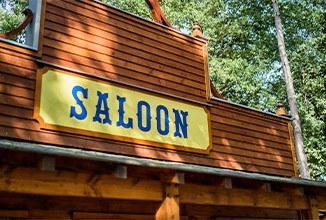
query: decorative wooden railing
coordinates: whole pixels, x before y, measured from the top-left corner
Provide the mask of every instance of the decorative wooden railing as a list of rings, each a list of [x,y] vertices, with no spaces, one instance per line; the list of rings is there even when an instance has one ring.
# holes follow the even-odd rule
[[[25,16],[24,20],[20,23],[18,27],[6,33],[0,33],[0,38],[4,38],[7,39],[18,34],[23,31],[32,20],[33,18],[33,12],[29,9],[25,9],[23,12],[23,13]]]

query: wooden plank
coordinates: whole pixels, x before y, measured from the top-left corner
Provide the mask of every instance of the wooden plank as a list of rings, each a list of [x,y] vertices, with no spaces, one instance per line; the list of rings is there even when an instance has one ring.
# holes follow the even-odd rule
[[[222,146],[227,150],[231,150],[232,148],[241,149],[249,151],[253,151],[257,153],[259,152],[262,153],[268,157],[270,155],[283,157],[290,158],[291,156],[291,152],[287,149],[282,146],[283,149],[274,148],[270,146],[261,145],[257,144],[253,144],[239,141],[237,141],[230,139],[225,139],[214,136],[213,141],[215,147],[213,149],[214,151],[217,147]]]
[[[212,121],[217,122],[228,124],[230,119],[235,121],[239,121],[241,126],[241,122],[245,124],[252,125],[258,125],[264,128],[271,129],[272,129],[272,134],[284,133],[288,133],[287,124],[287,120],[286,123],[279,123],[277,119],[273,120],[271,120],[267,119],[262,113],[260,116],[256,116],[254,111],[248,112],[247,113],[245,109],[238,108],[240,109],[220,109],[218,105],[213,105],[216,106],[211,112],[212,114]],[[234,124],[238,126],[239,126],[239,122],[238,124]]]
[[[20,118],[31,119],[33,116],[33,110],[30,108],[25,108],[25,106],[11,106],[4,104],[0,103],[0,114],[3,115],[15,117]]]
[[[113,219],[118,220],[116,219],[133,220],[155,220],[155,216],[154,215],[150,215],[132,214],[119,214],[101,213],[83,212],[73,212],[72,215],[73,219],[103,219],[101,220],[109,219]]]
[[[308,204],[307,200],[304,196],[290,195],[285,193],[271,192],[265,192],[258,190],[237,189],[233,188],[232,190],[226,189],[224,187],[208,186],[190,184],[184,185],[179,185],[180,196],[180,203],[190,204],[211,205],[235,206],[250,207],[265,208],[269,208],[286,209],[293,210],[308,209]]]
[[[248,155],[249,156],[237,156],[237,155],[220,152],[216,153],[211,153],[213,158],[223,159],[228,158],[228,161],[238,163],[252,165],[252,166],[257,165],[263,167],[275,168],[282,169],[290,171],[293,171],[293,165],[291,160],[289,163],[286,163],[280,159],[273,161],[266,160],[262,159],[253,158]]]
[[[34,208],[29,211],[30,215],[29,218],[32,219],[54,219],[67,220],[71,220],[71,213],[65,208],[58,210],[51,207],[46,210],[44,209],[40,209],[43,207],[39,207],[39,209],[35,209],[35,205],[34,204]],[[29,203],[31,203],[33,202],[33,198],[29,198]],[[40,206],[39,204],[38,206]]]
[[[82,31],[76,29],[72,27],[67,31],[64,32],[65,26],[63,26],[64,22],[63,20],[61,25],[55,22],[63,18],[59,16],[51,14],[46,15],[52,18],[54,22],[48,21],[48,26],[45,32],[45,37],[50,39],[55,40],[62,42],[69,43],[73,40],[76,45],[81,45],[88,50],[103,51],[110,49],[110,50],[119,51],[123,53],[133,54],[137,54],[138,57],[144,58],[155,63],[166,65],[192,74],[191,76],[195,81],[203,78],[203,70],[189,66],[190,65],[183,64],[179,57],[169,57],[167,53],[166,56],[162,56],[161,53],[153,53],[153,49],[149,46],[138,44],[135,45],[131,40],[125,39],[118,39],[110,35],[102,36],[97,36],[92,33],[86,33]],[[78,22],[75,23],[78,25]],[[58,31],[63,30],[60,32]]]
[[[82,7],[92,11],[96,8],[96,13],[106,16],[109,14],[109,17],[127,24],[128,25],[132,25],[138,28],[140,28],[146,31],[154,34],[154,39],[156,39],[157,35],[161,36],[164,39],[168,39],[174,41],[178,40],[178,42],[182,43],[181,46],[184,44],[193,44],[197,48],[201,48],[207,41],[200,39],[199,41],[197,38],[189,37],[189,35],[182,34],[182,33],[175,29],[168,28],[165,26],[158,25],[154,22],[149,22],[145,19],[140,19],[137,17],[115,9],[111,7],[109,7],[105,4],[94,4],[94,2],[90,2],[86,0],[82,0],[83,4]],[[114,17],[110,17],[111,14]]]
[[[129,24],[136,25],[134,26],[139,27],[149,32],[154,33],[158,33],[159,35],[169,39],[173,40],[177,38],[180,42],[187,43],[195,44],[195,45],[200,47],[204,43],[206,43],[206,41],[200,40],[196,38],[190,37],[186,35],[182,34],[178,31],[174,29],[168,28],[165,26],[157,25],[157,23],[153,22],[148,22],[148,20],[144,19],[140,19],[136,16],[134,16],[124,12],[108,6],[107,4],[98,4],[94,2],[90,2],[86,0],[81,0],[81,2],[86,3],[82,6],[85,8],[85,6],[92,11],[96,8],[96,12],[100,14],[104,14],[105,15],[110,14],[114,15],[117,20],[120,20]]]
[[[35,81],[33,80],[22,77],[17,76],[10,74],[3,73],[0,69],[0,82],[5,82],[5,85],[11,86],[22,87],[20,88],[31,89],[35,89]],[[1,68],[2,70],[2,66],[1,64]]]
[[[287,132],[287,131],[288,130],[283,127],[290,121],[285,119],[271,115],[265,114],[259,111],[257,111],[242,107],[237,105],[233,105],[232,103],[225,102],[213,99],[209,101],[217,107],[213,109],[212,110],[212,115],[224,115],[229,118],[233,118],[236,119],[240,116],[245,116],[244,119],[246,119],[246,122],[257,124],[261,124],[261,121],[264,121],[267,125],[268,128],[272,128]]]
[[[226,217],[233,220],[235,218],[243,218],[264,219],[298,219],[298,215],[296,210],[271,209],[254,208],[242,207],[237,207],[215,206],[206,206],[186,205],[187,214],[190,216],[194,216],[194,219],[202,220],[201,216],[208,216],[212,218],[213,216],[219,219],[220,218]]]
[[[177,77],[172,75],[167,72],[164,72],[158,69],[154,70],[151,63],[147,63],[144,61],[133,62],[134,56],[130,60],[126,60],[118,59],[111,57],[109,60],[107,55],[111,53],[109,52],[106,54],[101,54],[97,52],[91,51],[86,50],[76,46],[60,43],[60,46],[57,45],[57,42],[48,39],[44,39],[45,45],[52,45],[53,48],[44,47],[44,52],[47,54],[56,54],[56,59],[60,59],[76,63],[80,65],[85,65],[94,68],[100,68],[103,72],[107,71],[114,74],[114,79],[121,76],[131,78],[135,78],[148,83],[149,82],[155,83],[155,84],[167,87],[177,87],[174,89],[184,91],[189,90],[189,94],[195,92],[197,87],[197,94],[201,96],[205,95],[205,89],[204,85],[181,77]],[[56,51],[58,46],[62,51]],[[142,62],[142,65],[137,64]],[[127,59],[127,57],[123,58]]]
[[[267,134],[279,137],[283,137],[289,139],[289,134],[288,130],[286,131],[281,131],[278,129],[273,128],[272,124],[267,125],[265,121],[264,120],[258,121],[256,122],[259,124],[252,123],[252,121],[250,121],[250,117],[243,115],[240,114],[239,117],[235,118],[234,117],[230,118],[223,112],[220,112],[221,115],[212,115],[212,119],[211,120],[220,125],[221,124],[233,126],[233,127],[244,128],[248,130],[257,131]],[[285,130],[284,126],[285,127],[286,125],[284,124],[283,130]],[[282,126],[278,126],[279,129]]]
[[[134,34],[142,36],[147,36],[143,42],[147,41],[150,42],[161,42],[165,45],[164,47],[170,46],[171,48],[176,49],[182,50],[186,52],[193,52],[192,57],[200,57],[203,55],[197,51],[193,45],[179,42],[177,37],[170,39],[167,34],[160,36],[164,33],[162,29],[154,32],[155,29],[152,28],[151,31],[143,31],[144,26],[135,25],[135,22],[129,22],[125,19],[121,19],[124,15],[115,16],[112,14],[106,12],[98,11],[93,7],[87,7],[84,3],[83,5],[76,2],[67,1],[55,2],[49,2],[48,9],[49,11],[56,12],[58,8],[50,8],[54,6],[65,10],[64,16],[70,19],[76,19],[78,16],[78,14],[82,14],[84,18],[83,20],[79,22],[92,26],[106,30],[109,29],[114,28],[116,34],[120,34],[127,33],[126,35],[132,35]]]
[[[245,136],[240,133],[227,132],[221,129],[212,129],[213,141],[214,144],[214,138],[220,138],[225,139],[225,141],[231,140],[236,141],[252,144],[257,145],[263,146],[280,149],[286,150],[290,151],[290,145],[286,144],[288,143],[283,143],[272,141],[266,140],[268,139],[263,139],[246,136]]]
[[[221,153],[233,155],[237,156],[241,156],[253,158],[262,159],[268,161],[275,161],[288,164],[293,164],[292,162],[292,158],[281,154],[273,154],[261,153],[256,151],[256,148],[246,149],[238,149],[237,147],[233,146],[215,145],[213,149],[214,153],[217,152],[218,154]]]
[[[195,101],[203,101],[205,97],[201,97],[195,94],[186,93],[176,90],[176,88],[167,88],[163,86],[161,85],[163,84],[151,84],[147,82],[143,82],[136,79],[130,78],[118,77],[113,74],[112,73],[112,77],[110,77],[110,73],[102,70],[91,67],[86,66],[71,62],[57,59],[48,55],[43,55],[43,61],[52,63],[56,64],[60,66],[63,66],[77,70],[82,71],[96,75],[101,76],[104,74],[106,74],[103,76],[114,79],[118,78],[122,81],[130,84],[156,91],[169,94],[180,97]],[[128,73],[128,69],[123,72]],[[134,75],[134,71],[130,74]]]
[[[34,95],[34,91],[30,89],[19,87],[11,85],[9,85],[4,82],[0,82],[0,93],[5,94],[21,97],[27,98],[31,98],[32,99]]]
[[[44,53],[49,54],[55,49],[58,49],[53,46],[58,44],[71,45],[78,45],[77,48],[82,48],[87,51],[92,52],[96,52],[96,54],[100,54],[104,55],[102,60],[105,62],[112,61],[108,59],[108,55],[119,60],[125,60],[143,65],[148,66],[158,71],[168,73],[167,77],[175,77],[184,78],[190,82],[194,83],[200,81],[203,85],[204,81],[204,75],[200,70],[200,75],[195,74],[196,70],[185,65],[180,64],[180,62],[175,62],[165,58],[161,58],[158,54],[151,54],[151,53],[142,51],[138,49],[134,49],[129,46],[124,46],[124,45],[108,41],[102,38],[97,39],[95,42],[91,42],[89,37],[87,41],[79,39],[75,36],[70,36],[55,32],[50,34],[46,29],[46,34],[51,35],[44,44],[49,47]],[[85,52],[85,56],[92,57],[91,55]]]
[[[0,73],[7,74],[11,76],[17,76],[22,78],[29,79],[32,81],[34,81],[36,77],[36,70],[30,70],[23,67],[15,66],[14,64],[4,63],[0,61],[0,64],[1,68]]]
[[[29,216],[29,212],[25,210],[4,210],[0,209],[0,218],[5,218],[3,219],[10,218],[28,218]]]
[[[20,46],[11,44],[3,41],[0,41],[0,54],[6,55],[10,55],[14,56],[28,60],[34,60],[37,56],[38,54],[34,52],[34,51],[27,48],[24,48]]]
[[[76,26],[71,22],[75,19],[72,14],[68,19],[64,19],[63,24],[68,26],[61,28],[71,33],[74,29],[83,31],[82,37],[86,33],[92,33],[93,35],[100,36],[107,38],[115,39],[120,38],[118,43],[120,43],[134,47],[142,46],[142,50],[146,50],[149,52],[153,53],[153,49],[158,54],[162,55],[169,54],[167,58],[177,60],[185,64],[189,65],[193,67],[198,68],[199,65],[202,66],[202,51],[197,51],[201,56],[196,57],[194,54],[189,53],[185,51],[179,50],[173,47],[165,45],[160,42],[155,41],[148,39],[143,35],[138,35],[122,30],[118,28],[114,28],[110,25],[103,24],[91,25],[95,23],[88,24],[84,23],[80,23]],[[56,24],[54,23],[48,24],[49,20],[46,20],[45,28],[47,29]],[[54,13],[56,11],[50,11]],[[69,27],[69,31],[67,30]]]
[[[162,185],[159,181],[140,179],[119,179],[106,175],[102,175],[96,183],[91,184],[84,181],[84,177],[81,179],[75,178],[71,179],[62,176],[61,172],[56,171],[54,172],[35,170],[29,173],[30,178],[22,178],[23,172],[6,172],[2,171],[2,175],[0,178],[0,191],[4,192],[19,193],[53,196],[66,196],[89,197],[119,199],[139,200],[162,201]],[[62,178],[65,178],[65,181],[61,181]]]
[[[6,94],[4,94],[0,93],[0,103],[2,104],[6,104],[6,105],[19,107],[20,106],[25,107],[23,108],[33,109],[34,105],[34,101],[28,98],[14,96]]]
[[[258,130],[251,130],[243,128],[239,128],[232,125],[220,124],[212,123],[212,130],[223,130],[223,131],[232,133],[239,134],[257,139],[273,141],[273,142],[278,143],[289,145],[290,145],[290,138],[286,138],[274,135],[271,135],[267,133],[262,133]]]
[[[29,60],[28,57],[23,57],[25,58],[19,57],[19,54],[10,53],[9,54],[7,50],[4,51],[0,51],[1,53],[1,63],[7,63],[12,65],[21,67],[27,69],[31,70],[36,69],[36,63],[31,61],[33,61],[33,59]]]
[[[166,186],[165,192],[165,196],[164,200],[161,205],[157,211],[155,215],[155,219],[160,220],[180,220],[180,216],[179,197],[179,193],[178,184],[167,183]]]
[[[273,168],[249,164],[241,164],[243,163],[228,161],[225,157],[219,158],[195,157],[184,152],[180,152],[176,155],[174,151],[165,150],[164,152],[159,149],[151,147],[142,146],[135,144],[131,145],[123,142],[123,144],[106,140],[105,141],[85,136],[76,138],[76,136],[65,134],[57,134],[53,132],[45,131],[40,132],[27,130],[29,128],[29,124],[20,129],[0,126],[0,135],[8,137],[31,140],[43,143],[49,143],[68,146],[77,146],[84,149],[104,151],[121,154],[127,154],[141,157],[145,157],[155,159],[159,158],[170,161],[198,164],[218,167],[264,173],[267,173],[285,176],[292,176],[294,171],[283,170],[279,168]]]

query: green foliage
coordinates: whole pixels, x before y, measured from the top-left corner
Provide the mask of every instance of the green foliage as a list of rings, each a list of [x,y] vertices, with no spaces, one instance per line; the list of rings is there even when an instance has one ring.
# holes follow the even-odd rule
[[[129,0],[125,1],[117,0],[102,0],[102,2],[118,8],[129,12],[144,18],[147,18],[149,21],[151,18],[151,14],[149,8],[148,8],[146,3],[145,0]]]
[[[209,38],[209,66],[211,78],[220,93],[228,97],[231,101],[267,111],[274,111],[278,100],[282,100],[286,104],[286,92],[276,39],[273,12],[271,5],[271,0],[259,0],[255,1],[247,0],[161,0],[161,4],[166,16],[175,27],[186,33],[190,33],[193,21],[198,21],[201,25],[205,36]],[[290,61],[303,129],[305,147],[312,176],[317,179],[326,180],[326,29],[326,6],[324,0],[283,0],[280,1],[287,51]],[[27,0],[0,0],[0,4],[7,9],[0,8],[0,32],[5,32],[13,29],[22,19],[21,11],[27,6]],[[150,12],[144,0],[101,0],[106,3],[144,18],[151,20]]]
[[[23,13],[22,13],[25,8],[27,8],[28,4],[28,0],[0,0],[0,33],[5,33],[17,28],[17,27],[25,17]],[[10,39],[16,41],[20,43],[24,43],[25,39],[24,34],[23,32],[21,35],[11,37]]]
[[[256,1],[246,0],[239,1],[227,0],[162,0],[161,4],[166,16],[174,26],[187,33],[191,32],[191,24],[197,20],[202,26],[205,36],[209,38],[209,66],[211,78],[220,93],[227,96],[229,100],[263,110],[274,112],[278,99],[286,104],[287,100],[285,85],[276,41],[273,12],[270,0],[260,0]],[[288,0],[282,0],[280,3],[286,41],[286,46],[291,65],[303,129],[305,146],[312,177],[322,180],[326,178],[326,75],[326,21],[325,2],[321,0],[304,0],[300,1]],[[149,14],[143,14],[147,5],[140,3],[146,1],[132,0],[119,1],[113,0],[105,0],[120,8],[144,17],[149,18]]]

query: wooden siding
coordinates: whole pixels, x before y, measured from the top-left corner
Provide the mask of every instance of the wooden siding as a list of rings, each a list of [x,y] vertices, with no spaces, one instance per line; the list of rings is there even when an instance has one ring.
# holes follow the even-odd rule
[[[205,75],[203,61],[203,49],[206,43],[186,38],[180,34],[172,35],[163,28],[141,20],[101,5],[86,1],[82,3],[78,1],[52,1],[47,2],[46,19],[45,23],[43,60],[48,62],[102,76],[151,89],[199,101],[206,101]]]
[[[163,160],[204,165],[244,171],[264,173],[290,177],[294,175],[293,161],[288,126],[289,121],[281,118],[268,115],[216,100],[207,101],[205,70],[205,43],[183,35],[171,30],[140,19],[95,2],[83,0],[77,1],[67,1],[47,0],[42,54],[39,58],[26,50],[0,41],[0,138],[11,138],[29,141],[95,150]],[[33,120],[33,114],[36,72],[38,67],[37,59],[54,64],[150,89],[176,96],[210,104],[212,136],[213,147],[208,155],[156,148],[150,146],[138,145],[91,137],[75,135],[61,132],[41,130],[37,121]]]

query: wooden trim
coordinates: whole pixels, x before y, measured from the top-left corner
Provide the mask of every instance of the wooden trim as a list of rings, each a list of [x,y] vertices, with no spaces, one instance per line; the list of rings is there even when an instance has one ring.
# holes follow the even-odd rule
[[[292,156],[293,165],[294,175],[295,177],[299,177],[300,176],[298,164],[297,160],[296,149],[295,151],[294,135],[293,130],[291,122],[288,122],[289,135],[290,139],[290,144]]]
[[[208,51],[207,44],[205,45],[203,45],[203,60],[204,58],[203,62],[204,70],[205,81],[206,93],[206,98],[208,102],[211,98],[211,87],[209,71],[208,66]]]
[[[66,72],[71,72],[86,77],[95,79],[100,81],[104,81],[120,85],[126,87],[133,88],[137,90],[140,90],[147,93],[152,94],[156,94],[162,96],[166,96],[172,99],[178,99],[190,104],[195,105],[199,105],[208,107],[212,107],[214,105],[207,103],[189,99],[183,97],[170,94],[169,93],[161,92],[143,87],[119,81],[109,78],[90,74],[86,72],[66,67],[52,63],[47,62],[42,60],[37,60],[37,63],[44,68],[44,66],[48,66],[49,69],[58,69],[62,70]]]
[[[212,148],[212,139],[210,121],[210,111],[204,106],[200,106],[196,104],[189,104],[195,106],[201,108],[206,112],[209,137],[209,141],[208,145],[205,150],[182,146],[160,142],[157,142],[144,139],[137,139],[130,137],[120,136],[111,134],[85,130],[81,128],[74,128],[68,127],[52,124],[47,124],[40,115],[40,102],[41,98],[42,78],[43,74],[51,70],[57,70],[49,67],[45,67],[41,69],[38,69],[37,74],[36,86],[34,108],[34,113],[33,118],[37,120],[40,124],[41,128],[55,131],[59,131],[95,137],[115,140],[116,141],[124,142],[156,147],[166,149],[189,152],[205,154],[209,154],[209,153]],[[75,72],[69,72],[65,70],[61,72],[66,74],[83,78],[97,82],[102,83],[115,85],[115,83],[110,80],[105,80],[95,77],[83,74],[83,75],[76,74]],[[147,90],[143,91],[136,89],[136,91],[153,96],[153,94],[149,93]],[[160,95],[161,98],[168,99],[174,101],[180,101],[168,96],[165,97]],[[118,84],[123,89],[127,89],[131,90],[127,86]]]
[[[99,161],[110,162],[122,164],[159,168],[176,170],[182,172],[189,172],[206,174],[216,176],[223,176],[235,178],[249,179],[257,181],[272,182],[287,184],[294,184],[300,186],[313,187],[317,187],[322,189],[326,188],[326,183],[304,179],[296,178],[289,178],[278,176],[269,175],[257,173],[252,173],[232,170],[209,166],[190,164],[158,160],[113,154],[114,153],[96,152],[91,150],[87,150],[63,147],[53,145],[49,145],[34,143],[23,141],[16,141],[4,139],[0,139],[0,149],[13,150],[26,152],[30,152],[51,155],[76,158]]]
[[[7,39],[13,36],[18,34],[23,31],[32,20],[33,18],[33,12],[28,8],[22,12],[25,16],[24,20],[18,25],[18,27],[8,32],[4,33],[0,33],[0,38],[4,38]]]
[[[43,52],[44,36],[45,21],[45,17],[47,4],[47,0],[42,0],[40,23],[40,28],[39,39],[38,46],[37,57],[40,58],[42,56]]]
[[[155,215],[155,219],[160,220],[180,220],[180,216],[179,197],[180,197],[179,192],[178,184],[168,183],[167,183],[165,187],[165,196],[164,200],[161,205],[157,211]]]

